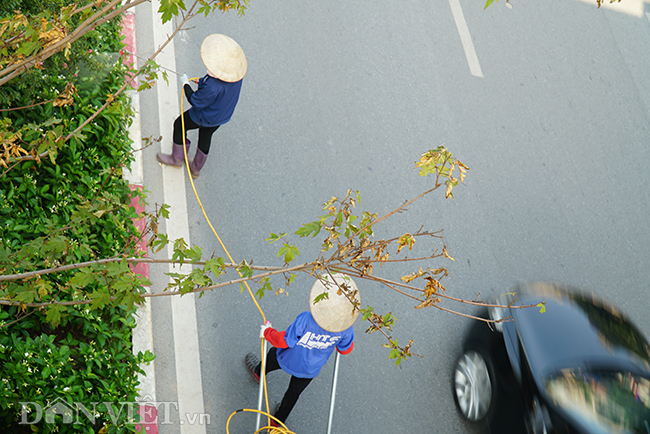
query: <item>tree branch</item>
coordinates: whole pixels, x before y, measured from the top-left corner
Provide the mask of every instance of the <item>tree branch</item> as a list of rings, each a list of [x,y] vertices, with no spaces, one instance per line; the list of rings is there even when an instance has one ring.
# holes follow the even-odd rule
[[[0,71],[0,86],[34,66],[37,62],[45,60],[60,51],[66,46],[74,42],[96,27],[117,16],[129,9],[148,0],[135,0],[116,9],[105,16],[102,16],[109,11],[115,6],[121,3],[122,0],[114,0],[105,6],[83,22],[71,33],[57,42],[37,53]]]
[[[28,279],[38,276],[67,271],[83,268],[94,265],[99,265],[125,261],[129,263],[136,264],[141,263],[180,264],[180,262],[169,259],[141,258],[134,258],[115,257],[97,260],[65,265],[57,267],[10,275],[0,275],[0,281],[8,281]],[[287,267],[254,266],[250,266],[251,269],[263,271],[268,271],[287,270]],[[187,261],[183,262],[192,265],[204,265],[208,262],[204,261],[191,263]],[[224,266],[228,268],[237,268],[239,264],[225,263]],[[306,266],[313,264],[304,264]]]
[[[254,281],[262,278],[294,271],[305,271],[313,268],[314,263],[305,263],[305,264],[289,267],[254,267],[257,269],[268,269],[273,270],[268,272],[255,275],[250,277],[240,278],[214,285],[193,289],[187,293],[196,293],[219,288],[249,281]],[[41,308],[56,304],[66,306],[90,304],[94,300],[87,299],[71,301],[57,301],[37,303],[26,303],[10,301],[11,300],[0,299],[0,305],[13,306],[21,306],[35,308]],[[161,293],[151,294],[143,293],[138,295],[141,299],[164,296],[183,295],[180,291],[166,291]],[[149,262],[149,258],[132,258],[139,260],[133,262]],[[162,263],[175,263],[170,260],[150,260]],[[237,268],[238,264],[228,264],[227,266],[231,268]],[[114,301],[118,297],[110,297],[109,300]]]
[[[114,99],[126,89],[129,85],[131,81],[127,81],[113,94],[113,98],[109,98],[104,104],[79,126],[65,137],[61,136],[58,141],[61,145],[78,133],[98,116],[104,110],[112,103]],[[176,28],[172,34],[168,38],[149,58],[147,62],[151,61],[157,57],[160,53],[171,41],[174,37],[183,27],[187,21],[197,15],[197,13],[189,14],[198,4],[198,0],[195,0],[187,15]],[[35,156],[30,155],[21,157],[11,161],[12,165],[0,175],[2,177],[20,162],[25,161],[37,160]],[[134,0],[133,3],[128,3],[120,9],[121,13],[128,9],[149,0]],[[49,154],[49,150],[38,155],[38,159],[44,158]],[[145,65],[137,70],[135,75],[138,75],[144,71]],[[0,79],[0,86],[9,80]],[[106,16],[105,21],[97,22],[100,24],[111,18]],[[93,24],[93,28],[99,24]],[[110,15],[114,16],[115,12]],[[121,0],[113,0],[118,2]],[[0,75],[5,71],[3,70]],[[54,54],[53,52],[50,56]]]
[[[335,256],[339,256],[339,254],[341,247],[346,245],[348,242],[367,229],[395,214],[406,208],[406,207],[428,194],[439,188],[441,184],[439,184],[436,179],[436,185],[431,189],[422,193],[418,196],[411,200],[406,202],[401,206],[379,218],[365,226],[361,228],[354,234],[349,237],[343,242],[340,245],[327,262],[328,264],[332,261]]]

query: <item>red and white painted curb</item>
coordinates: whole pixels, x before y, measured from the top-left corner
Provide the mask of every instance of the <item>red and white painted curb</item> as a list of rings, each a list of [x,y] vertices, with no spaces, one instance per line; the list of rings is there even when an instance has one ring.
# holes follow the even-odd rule
[[[148,350],[153,353],[153,334],[150,302],[146,301],[138,310],[136,317],[136,326],[133,332],[133,354]],[[135,24],[135,13],[126,11],[122,18],[122,33],[127,50],[126,63],[134,67],[136,66],[135,56],[137,52]],[[157,409],[155,405],[143,404],[138,410],[138,414],[142,417],[142,421],[136,427],[139,432],[149,434],[158,434]],[[140,385],[140,398],[147,402],[156,403],[154,363],[147,366],[141,366],[147,375],[139,375]],[[144,186],[142,156],[142,152],[135,152],[135,160],[132,164],[131,170],[124,173],[124,178],[129,181],[131,190],[142,190]],[[134,115],[133,122],[129,130],[129,134],[132,141],[134,150],[141,148],[141,141],[139,96],[137,92],[130,91]],[[142,263],[133,267],[133,271],[149,279],[149,264]],[[137,195],[132,197],[131,204],[139,215],[144,213],[144,207]],[[142,233],[146,225],[144,217],[133,222]],[[138,246],[141,251],[147,253],[146,242],[144,238],[139,241]],[[137,76],[132,81],[132,87],[137,88]],[[147,292],[151,291],[147,287]]]

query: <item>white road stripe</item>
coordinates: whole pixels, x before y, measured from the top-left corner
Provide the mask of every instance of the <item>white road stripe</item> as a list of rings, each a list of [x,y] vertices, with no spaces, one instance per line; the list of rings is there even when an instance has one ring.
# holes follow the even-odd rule
[[[206,434],[205,424],[191,422],[195,416],[204,414],[204,407],[195,302],[193,293],[181,297],[175,296],[171,298],[178,407],[181,434]],[[185,184],[185,170],[162,165],[164,202],[170,206],[170,216],[166,223],[167,233],[170,240],[182,238],[190,245]],[[164,138],[161,144],[162,152],[171,153],[172,145],[171,141],[173,120],[179,113],[179,91],[176,77],[169,79],[169,86],[162,80],[158,80],[156,84],[159,107],[159,121],[160,133]],[[160,5],[160,0],[152,0],[154,47],[159,48],[173,31],[171,22],[162,25],[158,11]],[[156,59],[158,64],[173,71],[176,69],[174,44],[170,43]],[[170,266],[170,271],[190,274],[191,266],[185,265],[180,268]],[[168,252],[170,258],[173,250],[171,243]]]
[[[459,0],[449,0],[449,2],[452,12],[461,40],[469,66],[472,75],[478,77],[483,77],[483,75],[478,59],[466,22],[462,10]]]

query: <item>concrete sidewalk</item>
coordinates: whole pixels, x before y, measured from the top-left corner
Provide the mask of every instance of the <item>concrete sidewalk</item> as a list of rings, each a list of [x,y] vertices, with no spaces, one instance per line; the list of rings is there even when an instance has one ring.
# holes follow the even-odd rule
[[[203,400],[194,296],[183,296],[162,297],[168,300],[150,299],[139,309],[137,326],[133,338],[133,349],[135,353],[148,350],[156,354],[156,360],[149,366],[143,367],[147,375],[140,377],[140,400],[146,405],[144,430],[150,434],[162,433],[205,434]],[[142,152],[136,152],[136,159],[129,174],[124,175],[134,187],[148,189],[151,184],[162,187],[164,202],[170,206],[170,217],[166,222],[166,232],[172,241],[181,237],[190,244],[185,194],[185,170],[160,166],[157,162],[153,163]],[[143,64],[141,59],[150,57],[154,48],[160,46],[172,32],[171,22],[163,25],[157,11],[160,5],[159,0],[137,6],[123,18],[125,42],[134,65]],[[165,137],[171,137],[171,123],[166,114],[179,114],[177,78],[172,75],[168,86],[162,79],[157,82],[153,91],[144,92],[147,111],[153,98],[161,113],[158,117],[160,134]],[[150,276],[148,266],[136,270],[152,280],[150,292],[161,293],[170,280],[163,274],[167,271],[190,273],[191,267],[186,265],[180,268],[169,265],[165,271],[162,267],[154,267]],[[130,131],[134,149],[140,149],[142,145],[140,92],[130,92],[135,116]],[[170,43],[158,56],[155,61],[166,70],[176,70],[174,44]],[[147,178],[146,173],[149,166],[158,171],[161,177]],[[163,152],[171,153],[171,144],[168,139],[161,144]],[[142,40],[144,48],[139,47],[138,28],[141,24],[144,28]],[[154,190],[150,197],[157,198],[159,192]],[[172,250],[171,244],[166,253],[171,258]],[[159,383],[164,384],[160,392],[157,387]],[[142,211],[142,204],[136,204],[138,210]]]

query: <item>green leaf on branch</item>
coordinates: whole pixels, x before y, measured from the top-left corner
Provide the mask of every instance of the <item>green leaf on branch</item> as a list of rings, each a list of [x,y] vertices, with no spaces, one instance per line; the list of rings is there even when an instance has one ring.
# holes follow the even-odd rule
[[[208,17],[211,12],[211,10],[210,6],[204,3],[202,3],[201,7],[198,9],[197,14],[202,14],[206,17]]]
[[[314,222],[303,224],[303,226],[298,229],[295,234],[301,237],[305,237],[309,236],[314,237],[320,232],[321,228],[321,222],[315,220]]]
[[[180,287],[181,291],[181,295],[191,292],[196,286],[200,287],[204,287],[209,285],[212,283],[211,279],[204,274],[203,270],[199,268],[194,268],[191,272],[187,277]]]
[[[485,9],[492,4],[495,0],[486,0],[486,3],[484,9]],[[508,8],[512,8],[512,6],[509,2],[509,0],[506,0],[506,5]],[[598,5],[599,8],[601,4],[601,3],[606,0],[596,0]],[[610,0],[611,3],[615,2],[616,0]],[[497,2],[500,0],[496,0]],[[620,2],[622,0],[618,0]]]
[[[238,271],[242,278],[250,278],[253,274],[253,270],[247,262],[248,261],[244,260],[237,266],[237,271]]]
[[[35,283],[35,286],[40,297],[42,298],[49,294],[51,291],[52,287],[52,283],[46,280],[40,279]]]
[[[97,309],[102,307],[110,303],[110,298],[107,292],[98,291],[94,291],[88,296],[92,301],[90,308],[93,309]]]
[[[21,285],[19,293],[18,291],[14,300],[25,303],[31,303],[37,298],[38,292],[33,288],[23,287]]]
[[[331,196],[331,199],[327,201],[323,204],[323,210],[329,210],[331,216],[336,210],[336,208],[332,205],[338,201],[338,197]]]
[[[325,299],[329,299],[329,295],[327,292],[323,292],[315,297],[313,303],[314,304],[315,304]]]
[[[159,233],[153,235],[148,244],[152,248],[153,252],[153,253],[157,253],[169,244],[168,235]]]
[[[263,278],[260,282],[260,287],[256,292],[256,296],[260,299],[264,296],[266,291],[272,291],[272,289],[271,282],[269,278]]]
[[[375,213],[363,212],[362,219],[359,225],[360,228],[366,228],[359,233],[359,238],[363,239],[369,236],[372,236],[373,234],[372,226],[370,226],[377,218],[379,214]]]
[[[190,263],[195,263],[201,261],[202,257],[202,250],[199,246],[195,245],[191,248],[185,250],[185,254],[187,258],[188,258]]]
[[[440,180],[445,179],[444,183],[447,187],[445,195],[446,198],[453,198],[452,189],[460,182],[462,183],[469,168],[457,159],[443,146],[440,146],[434,150],[430,150],[425,153],[421,154],[420,160],[416,164],[415,168],[420,168],[419,176],[426,176],[432,173],[436,178],[436,188],[440,186]],[[453,176],[457,169],[459,178]]]
[[[181,267],[185,260],[186,255],[186,251],[187,245],[183,238],[175,239],[174,245],[174,249],[172,257],[172,261],[179,262]]]
[[[368,305],[366,309],[360,309],[360,314],[361,312],[362,316],[361,320],[364,321],[368,320],[368,318],[370,318],[374,311],[374,308]]]
[[[44,247],[46,248],[43,250],[56,254],[60,253],[66,250],[68,246],[68,241],[65,237],[59,236],[54,236]]]
[[[32,41],[23,43],[16,51],[15,54],[17,56],[22,56],[29,57],[33,53],[39,50],[43,45],[38,41]]]
[[[69,283],[72,288],[84,288],[97,280],[97,278],[93,269],[89,267],[80,269],[70,280]]]
[[[172,16],[178,16],[179,13],[179,9],[186,10],[183,0],[161,0],[160,8],[157,12],[162,13],[162,20],[163,24],[171,20]]]
[[[347,224],[346,228],[344,232],[344,236],[347,238],[354,234],[356,234],[359,230],[359,228],[352,223],[357,220],[358,216],[350,215],[347,220]]]
[[[453,198],[452,189],[458,184],[458,180],[453,177],[445,181],[445,183],[447,187],[445,194],[445,198]]]
[[[284,264],[288,264],[294,260],[296,256],[300,256],[299,249],[294,245],[289,245],[288,243],[284,243],[283,247],[280,248],[278,252],[277,257],[284,255]]]
[[[337,214],[335,219],[333,223],[334,226],[339,227],[341,226],[344,220],[344,217],[342,212],[340,210]]]
[[[285,233],[279,234],[271,233],[269,237],[264,240],[271,244],[282,239],[282,238],[288,234]]]
[[[47,307],[46,314],[46,320],[50,322],[55,326],[58,326],[60,323],[62,315],[65,309],[65,307],[59,304],[53,304]]]
[[[224,273],[225,269],[225,262],[224,258],[221,257],[217,258],[212,258],[206,262],[205,269],[209,271],[217,278]]]
[[[170,206],[167,204],[162,204],[159,210],[158,211],[158,216],[167,219],[169,218],[169,212]]]

